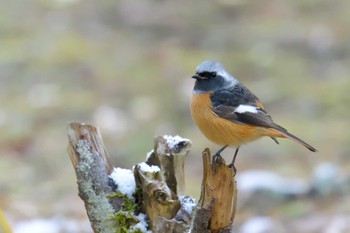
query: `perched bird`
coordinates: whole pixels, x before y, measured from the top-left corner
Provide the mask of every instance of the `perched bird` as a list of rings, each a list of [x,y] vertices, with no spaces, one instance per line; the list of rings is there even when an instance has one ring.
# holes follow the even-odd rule
[[[270,137],[278,144],[277,138],[289,138],[301,144],[313,152],[317,151],[316,149],[304,141],[289,132],[284,128],[274,122],[268,113],[264,110],[264,106],[256,96],[230,74],[218,61],[212,60],[205,60],[196,67],[196,74],[191,77],[196,79],[191,99],[190,110],[193,119],[203,134],[211,141],[219,145],[224,146],[214,155],[219,155],[226,147],[231,146],[237,147],[231,165],[234,166],[234,161],[238,152],[240,145],[257,139],[264,136]]]

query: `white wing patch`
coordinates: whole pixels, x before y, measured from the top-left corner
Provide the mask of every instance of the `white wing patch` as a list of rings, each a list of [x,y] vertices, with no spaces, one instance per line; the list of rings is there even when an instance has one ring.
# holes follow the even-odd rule
[[[247,112],[254,113],[258,113],[258,108],[254,106],[246,105],[239,105],[234,111],[234,112],[241,113]]]

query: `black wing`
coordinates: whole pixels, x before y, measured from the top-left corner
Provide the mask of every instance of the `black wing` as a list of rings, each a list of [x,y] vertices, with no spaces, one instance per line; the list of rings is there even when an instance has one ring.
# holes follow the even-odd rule
[[[273,128],[280,131],[284,135],[289,138],[305,146],[311,151],[316,152],[317,150],[313,147],[304,141],[292,134],[282,127],[273,122],[272,118],[270,116],[264,109],[257,97],[241,84],[236,84],[232,89],[226,90],[221,90],[213,92],[210,97],[212,102],[212,112],[220,117],[236,123],[243,124],[249,124],[269,128]],[[243,112],[237,111],[237,107],[240,105],[244,105],[251,106],[256,108],[256,112],[251,112],[247,111]],[[278,144],[279,144],[276,138],[270,137]]]
[[[237,107],[242,104],[256,106],[256,101],[258,101],[258,98],[245,87],[241,84],[239,83],[230,89],[220,90],[213,92],[210,98],[211,98],[212,104],[214,107],[220,105],[224,104],[224,105],[233,107]]]
[[[218,116],[236,123],[245,124],[250,124],[270,128],[275,128],[281,130],[285,130],[285,129],[273,122],[273,121],[269,114],[263,109],[257,106],[257,102],[260,102],[256,96],[250,92],[247,88],[240,84],[236,84],[232,89],[226,90],[221,90],[213,92],[210,97],[212,102],[212,111]],[[248,112],[244,112],[240,113],[235,111],[239,105],[246,105],[256,107],[258,113]]]

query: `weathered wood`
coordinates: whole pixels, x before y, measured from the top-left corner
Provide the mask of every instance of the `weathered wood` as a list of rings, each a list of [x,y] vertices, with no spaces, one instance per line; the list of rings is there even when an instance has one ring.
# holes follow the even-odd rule
[[[136,185],[138,185],[141,190],[142,194],[142,203],[144,206],[143,208],[149,218],[151,224],[151,228],[153,228],[153,224],[158,215],[167,219],[172,219],[176,214],[180,207],[180,202],[176,194],[170,190],[170,189],[166,184],[163,176],[160,171],[148,171],[142,167],[149,165],[142,165],[138,164],[134,169],[134,173],[140,183]]]
[[[92,227],[95,233],[111,233],[115,232],[112,221],[110,219],[116,210],[120,209],[123,199],[118,197],[108,198],[107,195],[114,192],[116,187],[113,187],[108,177],[112,170],[112,166],[108,158],[108,156],[99,131],[94,126],[77,123],[70,123],[68,126],[68,135],[69,139],[68,148],[68,152],[76,174],[79,193],[79,195],[84,202],[87,213]]]
[[[167,219],[163,217],[158,216],[155,220],[154,229],[153,233],[154,232],[159,233],[165,232],[163,233],[182,233],[187,232],[188,228],[188,223],[185,223],[177,221],[173,219]]]
[[[167,184],[172,191],[178,195],[183,195],[185,190],[185,176],[184,165],[186,157],[190,150],[191,146],[191,141],[177,136],[173,137],[169,136],[159,136],[155,138],[154,151],[159,162],[159,165],[164,176]]]
[[[180,207],[181,207],[179,198],[177,194],[180,191],[184,192],[185,179],[184,178],[184,164],[185,158],[189,151],[192,143],[189,140],[178,137],[164,136],[160,136],[155,138],[153,151],[149,156],[146,162],[136,165],[134,173],[136,182],[142,191],[142,198],[144,206],[142,207],[149,217],[152,228],[155,232],[163,232],[166,228],[168,232],[182,232],[185,227],[183,223],[177,224],[175,220],[171,220],[179,213],[181,213],[185,216],[185,212],[179,212]],[[187,218],[190,216],[187,212]]]
[[[202,152],[203,162],[203,178],[202,183],[201,196],[197,206],[199,210],[203,208],[210,212],[208,227],[213,233],[220,232],[229,232],[235,216],[237,199],[237,190],[235,178],[235,171],[231,168],[227,166],[224,160],[221,156],[217,156],[214,161],[210,161],[212,157],[208,148],[207,148]]]

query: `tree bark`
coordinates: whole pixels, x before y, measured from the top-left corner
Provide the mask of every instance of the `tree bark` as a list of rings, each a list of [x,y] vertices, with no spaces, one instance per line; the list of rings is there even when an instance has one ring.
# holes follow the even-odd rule
[[[120,209],[124,199],[118,197],[108,198],[107,196],[115,191],[113,185],[110,181],[109,176],[112,170],[112,166],[109,160],[100,132],[94,126],[77,123],[70,123],[68,126],[68,136],[69,140],[68,147],[68,152],[76,174],[79,193],[80,198],[84,201],[86,210],[92,227],[95,233],[111,233],[115,232],[113,228],[113,222],[109,219],[115,212],[115,211]]]

